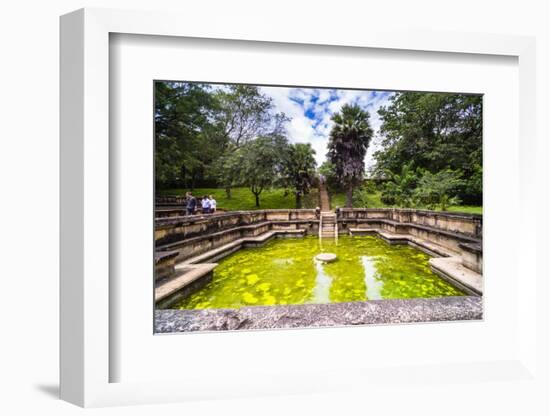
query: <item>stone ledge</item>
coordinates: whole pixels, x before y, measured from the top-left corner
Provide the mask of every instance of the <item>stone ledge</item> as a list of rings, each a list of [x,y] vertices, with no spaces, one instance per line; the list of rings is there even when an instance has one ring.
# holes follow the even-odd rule
[[[367,235],[376,234],[379,230],[380,229],[370,228],[348,228],[348,231],[350,236],[359,235]]]
[[[288,229],[279,229],[275,230],[269,231],[254,237],[247,237],[241,238],[201,254],[185,260],[177,265],[176,269],[180,267],[179,265],[194,264],[212,260],[214,258],[218,260],[231,253],[233,249],[239,249],[242,247],[251,247],[261,245],[265,243],[273,237],[284,237],[285,235],[298,236],[303,236],[306,230]]]
[[[243,307],[239,309],[171,310],[155,310],[155,333],[238,330],[279,329],[329,327],[355,325],[369,325],[399,323],[479,320],[483,318],[483,302],[481,297],[460,296],[455,297],[377,300],[361,302],[322,304]]]
[[[178,253],[177,251],[158,251],[156,252],[155,253],[155,264],[160,263],[177,257]]]
[[[455,285],[471,294],[481,295],[483,292],[483,279],[481,274],[469,269],[462,264],[461,258],[457,257],[440,257],[436,258],[431,258],[429,261],[430,266],[434,272],[444,279]]]
[[[348,229],[350,236],[373,235],[377,235],[389,244],[407,244],[412,246],[425,252],[431,256],[435,256],[448,257],[457,255],[458,254],[442,246],[414,236],[409,234],[400,234],[394,233],[380,229],[370,228],[350,228]]]
[[[157,250],[162,251],[171,250],[175,250],[183,245],[191,244],[208,240],[215,239],[218,237],[222,237],[228,234],[239,232],[240,233],[253,231],[263,227],[271,228],[276,227],[285,227],[280,229],[287,229],[289,225],[307,224],[313,222],[318,223],[318,220],[271,220],[269,221],[265,221],[249,224],[235,226],[210,233],[206,233],[203,235],[196,235],[189,237],[182,237],[181,239],[171,242],[159,244],[157,240]]]
[[[476,254],[481,254],[482,252],[482,244],[480,243],[460,243],[458,246],[466,251]]]
[[[347,224],[347,223],[368,224],[383,224],[398,228],[414,228],[428,232],[449,237],[460,241],[464,244],[475,244],[479,243],[479,239],[469,235],[462,233],[450,231],[425,225],[406,222],[402,222],[381,218],[366,218],[354,219],[344,218],[342,219],[338,219],[338,223]],[[359,226],[351,229],[357,230],[361,229]]]
[[[196,282],[206,277],[209,282],[213,269],[218,265],[215,263],[205,263],[198,265],[191,265],[187,264],[182,267],[176,267],[176,275],[170,278],[161,280],[155,287],[155,303],[158,304],[162,302],[171,303],[174,301],[172,298],[179,292],[186,288],[190,287]],[[202,283],[208,283],[206,281]],[[168,299],[172,299],[169,302]]]
[[[483,219],[483,214],[467,213],[463,212],[441,211],[436,211],[423,209],[407,208],[339,208],[342,213],[364,212],[368,212],[372,213],[376,212],[381,213],[391,212],[403,214],[418,214],[436,217],[448,217],[472,219]]]
[[[170,227],[176,225],[183,225],[206,221],[217,221],[232,217],[251,216],[257,217],[266,216],[272,214],[288,214],[288,220],[291,220],[293,215],[304,214],[310,214],[315,218],[316,210],[314,209],[267,209],[263,210],[241,211],[226,211],[221,213],[209,214],[186,215],[182,216],[161,218],[155,218],[155,224],[156,228]]]

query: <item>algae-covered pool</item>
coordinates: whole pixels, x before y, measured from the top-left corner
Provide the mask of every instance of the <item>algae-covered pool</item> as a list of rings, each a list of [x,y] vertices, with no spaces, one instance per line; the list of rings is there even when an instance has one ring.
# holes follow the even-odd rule
[[[262,247],[242,249],[220,261],[214,272],[212,281],[203,288],[172,307],[182,309],[233,308],[256,305],[275,305],[361,301],[379,299],[422,298],[465,295],[461,291],[433,273],[428,264],[429,256],[414,248],[404,245],[390,245],[375,236],[352,237],[342,236],[337,240],[309,237],[272,240]],[[314,260],[315,255],[324,252],[335,253],[339,258],[333,263],[321,263]]]

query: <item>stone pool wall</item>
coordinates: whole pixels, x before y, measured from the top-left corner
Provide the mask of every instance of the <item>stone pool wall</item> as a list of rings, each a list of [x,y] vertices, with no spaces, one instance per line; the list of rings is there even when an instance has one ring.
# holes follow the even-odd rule
[[[305,224],[318,223],[318,216],[315,210],[305,209],[301,210],[269,210],[247,211],[236,211],[212,215],[200,215],[159,218],[155,219],[155,241],[157,246],[182,240],[198,236],[202,236],[219,232],[232,228],[259,224],[263,222],[272,222],[276,225],[281,226],[292,226],[298,224]]]
[[[290,230],[304,230],[304,234],[318,234],[318,214],[315,210],[307,209],[300,210],[274,210],[240,211],[224,213],[213,215],[158,218],[155,221],[155,243],[157,250],[166,251],[178,251],[178,261],[182,261],[220,247],[242,238],[259,236],[271,231]]]
[[[372,221],[378,219],[382,219],[402,224],[405,226],[410,225],[424,226],[442,231],[446,231],[463,234],[471,237],[475,239],[481,239],[482,233],[482,215],[470,214],[409,209],[395,209],[343,208],[339,210],[338,216],[339,222],[350,224],[354,227],[363,224],[367,224]]]
[[[177,261],[182,261],[220,247],[242,238],[259,236],[274,230],[303,230],[304,234],[317,235],[319,228],[319,212],[312,209],[281,209],[275,210],[240,211],[230,212],[213,215],[202,215],[156,218],[155,223],[155,242],[157,251],[177,251]],[[480,271],[482,262],[481,240],[482,232],[482,215],[442,212],[408,209],[354,209],[342,208],[337,213],[338,232],[345,235],[353,228],[367,228],[384,230],[399,234],[408,234],[440,245],[464,257],[466,266],[473,270]]]
[[[155,333],[163,333],[201,331],[245,330],[327,327],[357,325],[425,322],[478,320],[483,319],[483,301],[481,297],[469,296],[454,297],[378,300],[362,302],[353,302],[318,304],[268,306],[243,307],[239,309],[169,310],[156,309],[155,314]]]

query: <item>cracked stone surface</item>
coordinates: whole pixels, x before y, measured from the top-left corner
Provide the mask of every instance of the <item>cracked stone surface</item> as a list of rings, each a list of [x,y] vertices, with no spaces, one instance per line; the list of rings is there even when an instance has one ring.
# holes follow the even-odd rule
[[[456,297],[378,300],[369,301],[326,304],[293,305],[245,307],[238,309],[171,310],[155,310],[155,333],[205,331],[243,330],[297,328],[400,323],[466,320],[482,320],[482,297],[474,296],[460,296]]]

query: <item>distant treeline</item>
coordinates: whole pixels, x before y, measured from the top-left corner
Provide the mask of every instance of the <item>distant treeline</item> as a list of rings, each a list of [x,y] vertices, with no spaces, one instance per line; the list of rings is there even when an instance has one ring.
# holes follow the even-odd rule
[[[263,190],[276,186],[292,189],[295,194],[297,207],[301,206],[301,198],[308,193],[315,177],[316,167],[313,150],[309,144],[288,142],[285,126],[289,119],[282,113],[276,112],[271,98],[261,93],[258,87],[243,85],[227,85],[215,87],[205,84],[178,82],[156,82],[155,87],[155,176],[157,189],[180,187],[191,189],[198,187],[225,187],[228,198],[231,198],[231,187],[246,186],[255,195],[256,205],[260,206],[260,196]]]
[[[404,92],[393,94],[388,103],[377,112],[382,122],[379,132],[371,129],[372,114],[356,105],[343,106],[332,118],[334,124],[329,137],[327,161],[319,170],[333,185],[347,191],[349,202],[354,191],[361,186],[365,177],[376,179],[385,203],[408,206],[455,203],[482,204],[482,97],[478,95]],[[262,190],[275,186],[291,189],[295,192],[297,205],[312,185],[317,173],[313,150],[309,144],[291,144],[287,137],[286,126],[290,118],[276,110],[271,98],[262,93],[258,87],[243,85],[219,85],[179,82],[155,82],[155,178],[157,189],[208,187],[223,187],[230,198],[231,187],[246,186],[255,194],[258,205]],[[380,148],[374,155],[376,164],[370,172],[364,171],[364,157],[372,138],[379,136]]]

